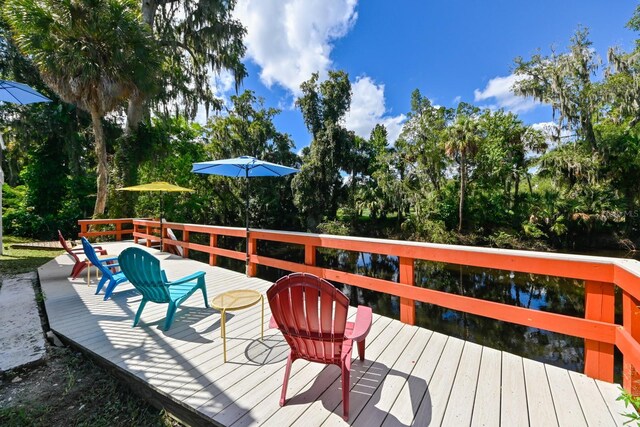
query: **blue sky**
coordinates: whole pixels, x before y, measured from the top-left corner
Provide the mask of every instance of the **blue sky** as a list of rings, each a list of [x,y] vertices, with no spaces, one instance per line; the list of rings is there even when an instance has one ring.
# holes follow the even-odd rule
[[[265,98],[266,105],[278,107],[284,111],[275,119],[278,130],[291,134],[297,150],[309,144],[311,138],[304,126],[300,113],[293,106],[300,82],[308,79],[313,71],[319,71],[322,77],[329,69],[343,69],[348,72],[353,86],[352,107],[345,125],[365,137],[376,122],[385,123],[392,137],[399,133],[410,106],[410,93],[417,88],[437,105],[454,106],[461,100],[481,106],[501,107],[518,113],[526,123],[542,123],[552,121],[550,109],[516,97],[511,92],[513,59],[517,56],[530,57],[539,47],[545,54],[553,44],[559,52],[565,50],[573,33],[581,25],[589,28],[594,47],[605,63],[607,48],[615,45],[627,50],[632,48],[636,34],[624,27],[636,7],[635,2],[619,0],[599,1],[549,0],[524,2],[510,1],[394,1],[372,0],[361,2],[354,0],[239,0],[235,13],[249,31],[245,41],[248,49],[245,60],[250,74],[242,86]],[[218,78],[219,93],[230,93],[230,79],[223,75]]]

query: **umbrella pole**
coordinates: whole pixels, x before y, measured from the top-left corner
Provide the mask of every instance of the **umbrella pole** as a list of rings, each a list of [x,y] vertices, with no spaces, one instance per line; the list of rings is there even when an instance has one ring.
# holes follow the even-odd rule
[[[246,275],[249,276],[249,233],[250,235],[249,226],[249,189],[250,191],[249,185],[248,168],[245,169],[246,190],[246,194],[245,199],[246,199],[245,214],[246,236],[246,259],[245,263],[246,271]]]

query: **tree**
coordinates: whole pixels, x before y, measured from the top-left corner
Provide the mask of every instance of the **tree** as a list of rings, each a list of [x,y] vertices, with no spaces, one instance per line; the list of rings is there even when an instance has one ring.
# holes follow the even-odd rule
[[[210,88],[210,70],[217,73],[228,69],[234,74],[236,89],[247,74],[245,67],[241,61],[245,52],[243,41],[246,30],[239,21],[233,18],[232,14],[237,0],[142,0],[138,0],[141,8],[143,22],[147,24],[153,32],[154,44],[162,53],[163,67],[161,93],[154,100],[166,113],[171,108],[176,108],[177,112],[193,119],[200,103],[204,103],[208,113],[209,108],[221,109],[223,105]],[[129,101],[125,134],[132,135],[148,112],[148,92],[139,90],[132,93]]]
[[[445,148],[447,155],[454,159],[458,166],[458,173],[460,189],[459,194],[459,213],[458,232],[462,231],[464,205],[469,165],[469,161],[473,159],[478,151],[482,139],[478,118],[463,114],[457,116],[456,121],[446,130]]]
[[[342,181],[341,172],[349,169],[348,161],[356,136],[342,126],[342,121],[349,108],[351,99],[351,85],[345,71],[329,71],[329,78],[319,84],[319,73],[314,73],[310,79],[301,85],[302,95],[296,102],[302,113],[305,124],[312,135],[313,139],[309,148],[303,151],[301,171],[293,178],[294,201],[299,210],[306,218],[307,228],[314,231],[325,216],[331,219],[335,218],[339,201],[342,196]]]
[[[497,191],[504,190],[506,199],[510,201],[510,206],[504,207],[513,209],[517,206],[521,180],[526,179],[530,194],[533,190],[531,184],[530,168],[539,155],[545,152],[547,148],[547,143],[542,132],[527,126],[513,113],[506,113],[502,110],[493,111],[485,110],[480,117],[480,125],[486,137],[477,158],[477,171],[478,179],[491,191]]]
[[[603,90],[605,98],[611,103],[612,109],[610,113],[610,117],[622,121],[628,118],[630,119],[629,127],[633,127],[640,122],[640,40],[636,40],[636,44],[633,52],[627,53],[616,47],[610,48],[608,52],[608,58],[610,65],[606,71],[606,77]],[[640,33],[640,6],[637,6],[631,19],[625,27]]]
[[[4,13],[10,25],[16,44],[24,54],[30,56],[45,82],[64,100],[90,113],[93,127],[97,162],[97,197],[94,210],[94,216],[103,214],[106,206],[108,175],[107,147],[101,119],[135,92],[149,92],[154,85],[158,59],[148,28],[141,23],[139,11],[132,0],[7,0],[4,7]]]
[[[361,139],[357,140],[358,144],[357,155],[357,168],[360,175],[360,187],[355,190],[355,195],[356,211],[364,208],[368,209],[370,214],[370,218],[374,219],[385,216],[390,208],[389,198],[381,186],[378,178],[385,168],[385,164],[388,147],[388,135],[385,126],[381,124],[377,124],[372,130],[368,140]]]
[[[580,27],[571,39],[571,44],[567,53],[557,54],[553,49],[550,56],[544,56],[540,54],[533,55],[530,60],[526,61],[519,57],[515,59],[516,66],[515,74],[522,77],[515,84],[513,89],[517,95],[530,96],[539,101],[552,106],[554,114],[558,114],[558,132],[555,139],[560,140],[560,132],[564,129],[575,131],[578,136],[586,141],[592,149],[596,150],[596,137],[594,129],[595,117],[599,100],[598,85],[591,80],[599,67],[600,61],[592,47],[592,43],[588,38],[588,30]]]
[[[279,132],[272,121],[280,111],[274,108],[265,108],[263,99],[256,97],[252,91],[246,91],[240,95],[230,97],[233,107],[228,111],[228,115],[217,117],[210,121],[206,128],[205,139],[210,142],[204,147],[211,158],[218,159],[248,155],[271,162],[296,167],[299,160],[296,154],[292,151],[293,143],[289,135]],[[297,213],[293,204],[293,196],[291,188],[291,177],[272,178],[274,177],[251,178],[251,195],[246,194],[246,183],[244,179],[230,179],[222,177],[212,177],[216,182],[216,186],[223,187],[226,191],[218,192],[216,198],[223,201],[219,206],[225,213],[227,224],[234,223],[240,225],[244,223],[245,198],[250,196],[250,222],[252,226],[289,229],[295,227]]]
[[[442,107],[433,106],[429,99],[421,95],[420,90],[416,89],[411,94],[411,110],[407,115],[408,119],[402,130],[401,137],[407,144],[405,145],[408,150],[407,156],[413,160],[420,174],[425,175],[428,181],[424,184],[430,184],[431,189],[439,193],[444,177],[444,173],[446,166],[446,160],[444,142],[444,131],[453,118],[453,110]]]

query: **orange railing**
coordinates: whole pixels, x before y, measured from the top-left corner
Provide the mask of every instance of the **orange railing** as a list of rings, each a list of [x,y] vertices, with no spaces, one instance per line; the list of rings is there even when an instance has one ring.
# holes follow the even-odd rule
[[[308,272],[330,280],[400,297],[400,320],[410,324],[415,323],[415,302],[418,301],[489,318],[574,336],[585,339],[585,372],[588,376],[612,382],[614,373],[614,345],[620,350],[624,358],[623,387],[635,395],[640,395],[640,375],[636,371],[640,364],[640,262],[626,259],[461,246],[265,230],[251,230],[249,242],[250,262],[246,273],[255,276],[258,264],[289,271]],[[415,286],[414,268],[416,260],[432,261],[583,280],[585,284],[585,314],[583,318],[529,309]],[[399,281],[395,282],[316,266],[317,248],[325,248],[394,256],[399,258]],[[245,237],[245,230],[240,228],[174,223],[165,223],[165,227],[182,232],[181,240],[164,239],[164,244],[181,246],[186,257],[190,250],[208,253],[210,264],[215,265],[217,255],[244,261],[245,253],[218,247],[218,236]],[[279,242],[304,247],[304,264],[269,257],[257,253],[257,241]],[[134,240],[145,239],[148,245],[158,241],[159,221],[125,219],[127,220],[110,220],[112,224],[132,223]],[[622,291],[622,324],[615,324],[615,285]],[[201,233],[209,236],[209,245],[190,242],[190,233]],[[103,224],[107,219],[95,222],[82,220],[82,224]],[[101,232],[92,232],[85,235],[98,236]]]
[[[122,240],[123,235],[132,235],[133,231],[133,218],[123,218],[119,219],[107,219],[85,220],[79,220],[78,223],[80,227],[80,231],[79,236],[82,237],[90,238],[106,236],[114,236],[116,241]],[[101,226],[99,225],[109,226],[114,225],[114,230],[90,230],[95,226]]]

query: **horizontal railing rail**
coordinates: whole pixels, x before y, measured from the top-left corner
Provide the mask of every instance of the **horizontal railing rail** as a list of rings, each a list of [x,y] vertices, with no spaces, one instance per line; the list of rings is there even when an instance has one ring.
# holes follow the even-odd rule
[[[123,235],[132,235],[133,231],[133,224],[134,218],[124,218],[120,219],[106,219],[78,220],[78,222],[80,229],[79,237],[92,238],[106,236],[114,236],[116,241],[122,240]],[[114,226],[114,230],[91,230],[92,227],[101,225]],[[132,226],[130,228],[126,226]]]
[[[304,233],[251,229],[248,238],[249,254],[248,276],[256,275],[258,265],[290,271],[309,272],[329,280],[400,297],[400,321],[415,324],[415,302],[418,301],[493,319],[574,336],[585,339],[585,375],[612,382],[614,367],[614,345],[623,353],[623,387],[635,395],[640,395],[640,375],[636,370],[640,363],[640,261],[605,257],[499,249]],[[536,310],[415,286],[415,261],[430,261],[567,278],[585,281],[585,318]],[[215,265],[219,256],[240,260],[245,260],[245,253],[218,247],[218,236],[246,238],[246,230],[242,228],[164,222],[164,247],[172,245],[182,247],[185,258],[191,249],[209,254],[209,263]],[[316,265],[316,253],[321,248],[396,256],[399,260],[398,282],[323,267]],[[160,222],[143,219],[81,221],[81,230],[89,224],[133,224],[134,242],[144,238],[148,246],[159,241]],[[265,256],[257,252],[259,240],[296,245],[304,247],[304,264]],[[622,324],[615,324],[615,285],[622,290]],[[190,233],[201,233],[209,236],[208,244],[190,242]],[[168,239],[166,229],[181,231],[181,240]],[[115,234],[109,231],[88,233],[93,236]]]

